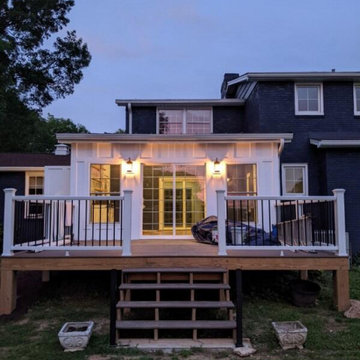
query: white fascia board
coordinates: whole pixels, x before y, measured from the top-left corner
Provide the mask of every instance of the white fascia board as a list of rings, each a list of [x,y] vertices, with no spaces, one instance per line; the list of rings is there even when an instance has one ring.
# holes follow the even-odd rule
[[[33,171],[43,171],[44,169],[44,167],[27,167],[21,166],[23,167],[11,166],[6,166],[4,167],[0,167],[0,172],[16,172]]]
[[[240,106],[245,104],[244,100],[238,99],[116,99],[115,102],[118,106],[127,106],[130,104],[136,106],[189,106]]]
[[[227,134],[192,135],[171,135],[155,134],[151,135],[143,134],[89,134],[63,133],[56,135],[58,141],[70,144],[72,143],[87,142],[101,142],[124,143],[145,143],[158,142],[167,143],[171,142],[188,143],[226,143],[249,142],[274,142],[279,143],[282,141],[286,142],[291,142],[293,135],[292,133],[274,133],[276,134],[266,133],[255,134],[249,133]]]
[[[356,147],[360,147],[360,140],[324,140],[310,139],[310,144],[317,146],[317,148],[343,148],[348,147],[352,148]]]
[[[314,81],[335,80],[360,81],[360,72],[270,72],[268,73],[247,73],[240,76],[239,77],[228,82],[228,86],[235,85],[242,82],[247,81],[270,81],[274,80],[305,81],[310,80]]]

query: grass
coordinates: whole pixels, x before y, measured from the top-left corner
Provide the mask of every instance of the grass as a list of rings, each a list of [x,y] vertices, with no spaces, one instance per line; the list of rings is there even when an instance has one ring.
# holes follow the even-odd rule
[[[23,360],[27,359],[48,360],[66,359],[73,360],[110,360],[114,359],[141,360],[174,360],[237,359],[231,352],[210,352],[205,350],[191,349],[169,354],[158,352],[149,354],[136,349],[117,349],[109,346],[108,327],[108,276],[103,273],[67,273],[63,272],[44,287],[38,300],[27,313],[14,319],[0,318],[0,360]],[[293,275],[292,273],[260,274],[247,276],[245,283],[246,292],[244,306],[244,335],[250,338],[258,352],[250,359],[263,360],[288,359],[345,360],[360,359],[360,320],[348,319],[333,309],[332,302],[331,277],[328,273],[314,272],[311,277],[322,285],[321,295],[316,306],[312,308],[296,308],[289,302],[286,285]],[[86,350],[82,352],[64,353],[58,341],[57,334],[64,321],[74,320],[79,321],[93,319],[96,325],[93,335]],[[281,351],[271,327],[271,321],[301,320],[308,329],[308,338],[303,351],[295,350]],[[360,299],[360,268],[356,267],[350,272],[351,297]],[[272,276],[273,281],[269,282],[266,276]]]

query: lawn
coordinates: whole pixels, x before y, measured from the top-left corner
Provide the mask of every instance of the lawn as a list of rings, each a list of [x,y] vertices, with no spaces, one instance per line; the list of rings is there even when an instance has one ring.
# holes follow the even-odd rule
[[[101,360],[124,359],[151,360],[174,360],[237,359],[231,352],[211,352],[193,349],[170,354],[156,353],[149,354],[136,350],[111,348],[109,345],[108,326],[108,273],[63,273],[55,274],[51,282],[42,287],[39,298],[26,313],[10,318],[1,318],[0,323],[0,359],[18,360],[25,359],[50,360],[63,359],[73,360],[78,359]],[[265,273],[245,274],[244,335],[251,338],[253,344],[258,351],[251,359],[263,360],[270,359],[322,359],[326,360],[353,359],[360,359],[360,320],[347,319],[332,308],[331,278],[329,273],[312,272],[311,277],[322,285],[322,291],[317,305],[312,308],[297,308],[290,304],[287,285],[294,273],[279,273]],[[86,351],[74,353],[64,353],[57,339],[57,333],[63,323],[69,320],[94,320],[96,324],[93,336]],[[271,327],[271,321],[281,321],[283,320],[301,320],[308,329],[308,339],[303,350],[281,351]],[[355,268],[350,272],[351,297],[360,299],[360,268]]]

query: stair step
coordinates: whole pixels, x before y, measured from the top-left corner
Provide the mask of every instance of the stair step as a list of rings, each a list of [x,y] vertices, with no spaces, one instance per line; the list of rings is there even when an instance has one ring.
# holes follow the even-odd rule
[[[191,284],[187,283],[146,283],[148,284],[142,283],[124,283],[119,286],[119,290],[128,290],[126,289],[135,290],[150,290],[172,289],[170,290],[179,289],[230,289],[230,286],[228,284],[214,283],[195,283]]]
[[[122,271],[124,274],[133,273],[157,273],[155,272],[166,273],[223,273],[227,272],[227,270],[223,268],[135,268],[125,269]]]
[[[236,322],[229,320],[199,320],[193,321],[189,320],[185,321],[181,320],[175,320],[167,321],[163,320],[157,321],[135,320],[131,321],[116,321],[116,329],[232,329],[236,328]]]
[[[116,308],[233,308],[234,304],[230,301],[119,301]]]

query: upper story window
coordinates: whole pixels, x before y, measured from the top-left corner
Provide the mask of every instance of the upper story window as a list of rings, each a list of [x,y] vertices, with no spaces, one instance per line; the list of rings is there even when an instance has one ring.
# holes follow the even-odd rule
[[[295,115],[324,115],[323,104],[323,87],[321,83],[317,84],[295,84]]]
[[[208,134],[212,133],[212,112],[211,108],[204,108],[200,109],[190,108],[184,108],[180,109],[158,109],[158,134],[170,134],[174,135],[183,134]]]
[[[307,164],[282,164],[282,191],[283,195],[291,195],[289,196],[298,195],[307,195],[308,191],[307,178]]]
[[[354,84],[354,114],[356,115],[360,115],[360,84]]]

